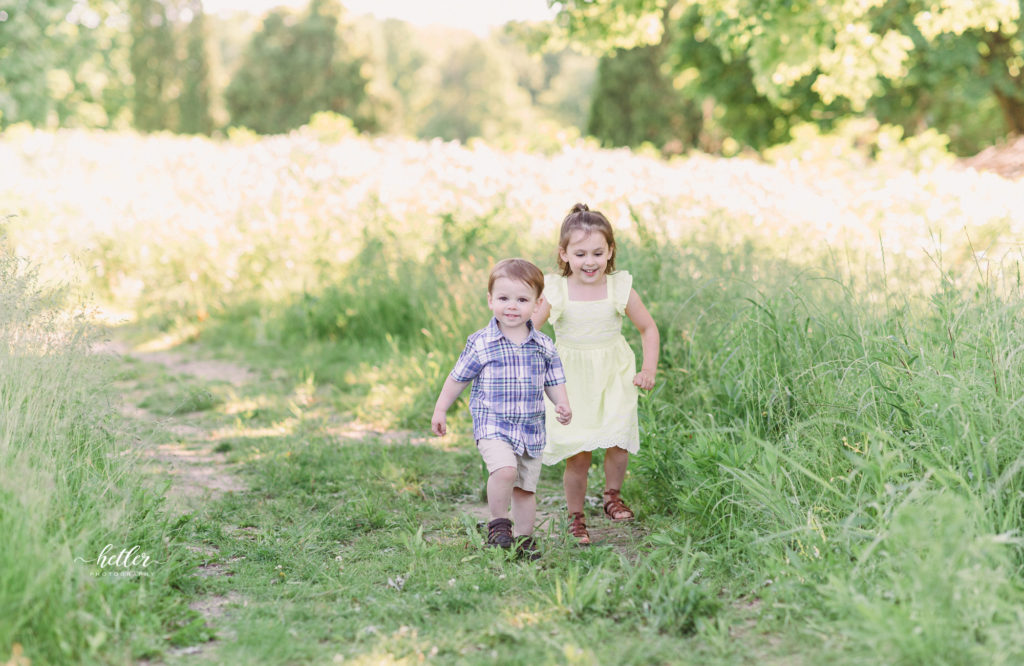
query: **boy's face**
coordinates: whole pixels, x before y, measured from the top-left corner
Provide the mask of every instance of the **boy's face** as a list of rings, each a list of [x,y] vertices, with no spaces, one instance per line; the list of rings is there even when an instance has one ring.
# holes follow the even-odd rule
[[[497,277],[494,282],[491,291],[488,295],[488,305],[497,319],[502,330],[506,332],[510,329],[524,328],[538,307],[538,297],[533,288],[524,282],[504,277]]]

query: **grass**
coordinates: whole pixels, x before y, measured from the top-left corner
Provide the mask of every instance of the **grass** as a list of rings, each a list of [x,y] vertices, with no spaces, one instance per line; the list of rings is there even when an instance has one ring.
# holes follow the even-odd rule
[[[425,658],[454,663],[484,663],[499,659],[511,663],[603,660],[641,663],[652,654],[666,659],[693,640],[698,624],[717,613],[720,605],[699,572],[699,557],[681,545],[651,550],[642,530],[623,542],[612,538],[586,551],[573,548],[558,529],[540,533],[545,555],[539,563],[524,562],[484,548],[477,516],[482,478],[478,456],[463,438],[415,443],[372,435],[347,441],[329,433],[335,415],[323,402],[332,392],[320,389],[301,401],[282,388],[288,381],[264,375],[263,380],[241,388],[237,396],[203,413],[182,413],[162,418],[168,428],[193,423],[218,436],[205,444],[225,453],[224,467],[241,476],[246,489],[190,505],[183,518],[184,544],[203,559],[186,595],[194,603],[222,603],[224,613],[210,620],[208,632],[182,637],[182,644],[200,650],[179,653],[170,643],[165,660],[213,663],[322,663],[342,658],[356,663]],[[140,402],[163,390],[163,373],[135,363],[120,388]],[[278,426],[273,434],[257,434],[250,422],[232,424],[241,404],[256,404]],[[558,472],[547,469],[542,496],[547,507],[558,497]],[[636,634],[627,644],[606,645],[603,637],[620,626]]]
[[[140,476],[123,454],[104,386],[110,369],[88,352],[89,332],[83,321],[65,316],[66,295],[40,288],[33,268],[0,246],[0,373],[0,534],[0,640],[0,659],[21,652],[35,663],[99,663],[160,653],[168,635],[173,636],[193,615],[182,596],[191,562],[177,546],[181,524],[160,513],[161,498],[139,482]],[[150,559],[134,567],[100,563],[108,545],[114,554],[126,549]]]
[[[293,173],[327,173],[338,155],[362,154],[368,163],[407,164],[394,146],[361,140],[327,148],[298,137],[279,137],[253,148],[199,144],[211,163],[256,159],[283,184],[277,196],[237,182],[241,203],[212,198],[168,157],[166,190],[192,192],[161,233],[160,256],[142,261],[153,213],[115,243],[90,222],[60,242],[96,246],[98,293],[140,313],[137,331],[183,332],[180,352],[244,362],[258,377],[242,386],[174,375],[146,364],[124,361],[108,375],[80,351],[77,323],[60,319],[60,294],[41,292],[16,260],[5,264],[3,400],[15,417],[4,421],[2,520],[21,545],[4,544],[3,615],[28,619],[0,635],[0,660],[18,645],[35,663],[120,662],[152,656],[168,661],[299,663],[494,663],[1018,663],[1024,655],[1020,531],[1024,432],[1020,260],[1011,247],[1020,217],[1009,203],[1020,191],[974,174],[901,170],[890,161],[844,172],[841,160],[794,166],[701,160],[656,165],[620,152],[571,153],[579,168],[514,155],[486,168],[473,150],[406,145],[475,176],[459,184],[425,174],[414,191],[395,194],[385,181],[362,199],[353,181],[307,188]],[[494,258],[521,254],[551,269],[551,229],[529,234],[532,210],[503,204],[566,195],[593,187],[615,203],[619,256],[662,330],[658,387],[641,398],[642,453],[632,459],[625,494],[641,516],[635,529],[615,526],[598,548],[572,548],[558,524],[542,534],[544,558],[532,565],[483,549],[475,513],[482,479],[464,410],[452,410],[452,439],[420,441],[437,391],[468,333],[485,323],[484,278]],[[144,448],[183,447],[244,480],[244,488],[172,508],[121,452],[136,439]],[[142,580],[95,580],[74,556],[110,542],[142,545],[162,563]],[[111,407],[106,385],[149,414],[132,430]],[[541,505],[561,516],[558,467],[544,470]],[[182,226],[194,207],[215,221],[205,245]],[[29,178],[14,199],[39,216],[49,204]],[[821,220],[790,203],[811,190]],[[157,152],[163,139],[108,137]],[[976,219],[966,233],[951,232],[943,219]],[[39,243],[22,223],[10,232],[29,247]],[[602,482],[595,465],[591,495]]]

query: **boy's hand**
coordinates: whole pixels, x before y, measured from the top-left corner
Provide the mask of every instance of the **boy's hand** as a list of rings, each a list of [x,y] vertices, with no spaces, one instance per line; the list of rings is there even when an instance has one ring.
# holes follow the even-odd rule
[[[655,371],[651,370],[642,370],[634,376],[633,384],[644,390],[648,390],[652,389],[655,383]]]
[[[435,412],[432,418],[432,432],[438,436],[444,436],[446,433],[446,412]]]
[[[556,418],[561,425],[567,425],[570,423],[572,416],[572,412],[568,403],[561,403],[555,406]]]

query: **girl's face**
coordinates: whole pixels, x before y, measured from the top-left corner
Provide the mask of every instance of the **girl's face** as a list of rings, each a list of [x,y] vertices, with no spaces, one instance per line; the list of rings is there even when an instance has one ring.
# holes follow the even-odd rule
[[[600,283],[604,278],[608,263],[613,255],[613,250],[609,246],[604,234],[598,231],[590,230],[576,230],[571,234],[567,245],[559,250],[559,257],[569,266],[572,276],[584,283]]]

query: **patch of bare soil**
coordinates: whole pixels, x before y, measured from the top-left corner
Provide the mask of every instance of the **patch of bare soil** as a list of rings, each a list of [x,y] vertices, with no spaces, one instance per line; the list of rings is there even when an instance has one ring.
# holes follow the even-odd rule
[[[1024,136],[1012,138],[1003,143],[991,146],[975,155],[960,161],[962,166],[981,171],[993,172],[1009,180],[1015,180],[1024,178]]]
[[[221,381],[240,386],[256,379],[257,375],[249,369],[236,364],[217,360],[191,359],[183,354],[169,351],[138,351],[121,341],[112,340],[94,346],[95,353],[107,353],[131,357],[138,360],[162,365],[172,373],[189,375],[210,381]]]
[[[637,558],[637,544],[647,535],[647,531],[638,520],[614,522],[607,518],[601,509],[600,497],[587,497],[585,509],[587,526],[592,542],[591,547],[609,546],[616,552],[631,561]],[[553,492],[543,491],[545,496],[539,497],[534,529],[534,535],[540,542],[542,548],[560,547],[561,543],[571,543],[566,537],[568,525],[568,518],[560,488]],[[486,503],[467,501],[458,505],[459,510],[473,517],[486,533],[486,523],[490,521],[490,513]]]
[[[121,414],[141,425],[161,430],[174,436],[176,441],[153,446],[141,438],[140,453],[154,472],[169,475],[171,482],[167,494],[168,503],[174,511],[186,512],[222,493],[245,490],[245,486],[240,479],[228,471],[226,456],[213,450],[217,438],[207,429],[189,421],[189,414],[161,418],[127,401],[121,407]],[[256,378],[256,374],[246,368],[227,362],[189,359],[181,354],[169,352],[138,352],[124,342],[113,340],[95,346],[93,352],[161,364],[171,373],[192,375],[211,381],[223,381],[239,386]]]
[[[135,396],[126,395],[120,412],[137,426],[140,433],[159,431],[173,435],[172,441],[156,444],[144,435],[137,438],[138,452],[146,468],[158,478],[163,477],[171,480],[165,496],[171,511],[183,513],[193,510],[222,493],[243,491],[247,488],[240,478],[231,473],[226,456],[214,450],[218,439],[215,432],[192,420],[189,414],[159,417],[131,402]],[[223,381],[239,387],[257,376],[248,369],[221,361],[191,360],[180,354],[168,352],[137,352],[124,343],[113,342],[94,349],[98,353],[104,353],[162,365],[171,373],[192,375],[209,381]],[[203,644],[169,649],[168,658],[195,657],[207,654],[221,641],[235,640],[233,633],[225,629],[223,619],[233,607],[246,604],[247,600],[241,593],[231,591],[225,594],[208,595],[193,599],[188,606],[204,618],[206,626],[217,631],[217,639]],[[205,560],[193,574],[198,577],[226,576],[231,561],[219,563],[217,550],[200,551],[197,546],[190,549],[203,555]]]

